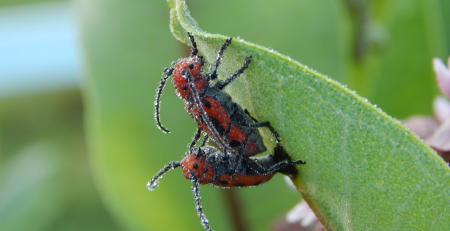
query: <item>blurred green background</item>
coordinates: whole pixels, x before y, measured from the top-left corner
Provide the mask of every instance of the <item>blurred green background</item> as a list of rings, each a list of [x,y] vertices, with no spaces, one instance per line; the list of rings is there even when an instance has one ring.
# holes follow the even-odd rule
[[[169,27],[169,8],[164,0],[94,0],[59,1],[3,0],[0,6],[0,230],[202,230],[196,215],[189,183],[178,169],[167,174],[155,192],[146,191],[145,184],[168,161],[181,159],[195,130],[195,123],[184,110],[182,101],[175,96],[173,87],[169,83],[162,98],[162,123],[173,132],[165,135],[156,128],[153,117],[153,99],[163,68],[189,52],[188,47],[173,39]],[[450,2],[446,0],[363,0],[237,1],[188,0],[189,9],[203,30],[241,38],[276,50],[346,85],[399,120],[414,114],[432,114],[432,98],[438,94],[431,63],[433,57],[447,58],[450,54],[450,13]],[[271,230],[277,221],[300,200],[300,195],[285,184],[282,176],[276,176],[271,182],[261,187],[235,190],[247,230]],[[225,190],[203,185],[201,189],[202,201],[206,214],[215,230],[234,230]]]

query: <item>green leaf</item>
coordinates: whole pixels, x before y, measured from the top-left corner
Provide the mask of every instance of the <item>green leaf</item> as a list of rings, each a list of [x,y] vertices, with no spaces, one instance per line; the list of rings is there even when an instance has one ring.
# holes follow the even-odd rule
[[[294,159],[306,160],[307,164],[299,168],[300,174],[295,181],[299,191],[316,213],[325,227],[330,230],[421,230],[425,229],[438,230],[447,230],[450,226],[450,215],[446,211],[450,204],[450,172],[446,163],[418,138],[398,122],[345,87],[313,70],[272,50],[238,39],[234,39],[231,46],[227,49],[219,73],[225,77],[241,66],[245,57],[249,55],[253,55],[253,61],[248,71],[227,88],[234,99],[261,121],[270,121],[280,134],[283,139],[282,143]],[[173,0],[168,2],[171,7],[171,26],[174,36],[179,40],[188,44],[186,34],[187,30],[194,34],[200,51],[206,58],[208,62],[213,62],[216,52],[227,36],[212,34],[202,31],[187,9],[183,0]],[[265,136],[270,145],[270,134],[265,132]]]

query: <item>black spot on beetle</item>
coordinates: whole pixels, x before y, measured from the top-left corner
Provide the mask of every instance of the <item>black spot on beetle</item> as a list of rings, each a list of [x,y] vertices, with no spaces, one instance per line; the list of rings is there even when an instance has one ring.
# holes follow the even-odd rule
[[[207,100],[205,99],[201,99],[202,101],[202,103],[205,107],[210,108],[211,107],[211,103]]]
[[[232,187],[243,187],[247,185],[244,183],[236,183],[238,184],[233,184]]]
[[[220,181],[218,182],[222,185],[226,185],[230,182],[226,181]]]
[[[193,168],[196,169],[198,169],[198,164],[193,164]]]
[[[237,140],[233,140],[229,142],[230,147],[232,148],[236,148],[241,146],[241,142]]]
[[[193,69],[194,65],[193,64],[189,64],[188,67],[191,69]]]
[[[210,120],[219,134],[223,134],[225,131],[218,120],[214,117],[209,117]]]

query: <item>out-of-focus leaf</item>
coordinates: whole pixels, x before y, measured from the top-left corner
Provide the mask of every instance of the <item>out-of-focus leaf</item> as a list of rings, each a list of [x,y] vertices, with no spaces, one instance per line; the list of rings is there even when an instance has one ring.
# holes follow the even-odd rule
[[[64,209],[67,204],[67,199],[62,192],[64,191],[61,178],[60,177],[62,169],[62,158],[57,156],[57,152],[51,144],[45,143],[37,143],[29,146],[1,165],[0,178],[0,230],[20,231],[21,230],[42,230],[54,221]]]
[[[117,224],[105,210],[99,199],[93,184],[87,161],[85,142],[83,135],[82,116],[82,104],[80,92],[71,90],[21,96],[4,99],[0,101],[0,179],[0,201],[2,213],[1,217],[7,221],[0,223],[5,225],[0,230],[43,230],[47,231],[96,230],[119,230]]]
[[[450,16],[449,12],[450,6],[450,1],[446,0],[440,0],[440,5],[439,7],[440,11],[440,15],[443,21],[442,26],[445,32],[445,42],[447,45],[446,56],[449,56],[450,54]],[[446,57],[440,57],[443,58],[448,58]]]
[[[432,100],[437,93],[436,82],[432,68],[432,58],[437,57],[443,57],[447,49],[444,38],[444,26],[440,12],[438,0],[423,1],[419,0],[409,1],[373,1],[367,4],[366,12],[369,16],[365,21],[365,33],[361,35],[366,39],[364,45],[368,51],[368,56],[354,64],[351,80],[348,85],[396,118],[403,118],[415,114],[431,114]],[[365,2],[357,0],[356,2]]]
[[[222,64],[221,74],[230,73],[238,68],[250,53],[253,57],[253,62],[246,74],[227,89],[242,106],[249,109],[259,120],[271,122],[283,138],[283,144],[294,159],[304,159],[308,164],[299,167],[300,175],[295,181],[299,190],[319,217],[326,228],[332,230],[365,230],[369,229],[386,230],[419,230],[423,229],[444,230],[450,226],[450,220],[446,212],[450,202],[449,188],[450,180],[450,172],[448,166],[433,151],[399,123],[349,90],[335,82],[274,51],[236,38],[225,54]],[[195,36],[199,49],[209,62],[214,60],[216,50],[228,36],[207,33],[200,29],[182,0],[171,0],[171,24],[175,38],[187,43],[186,31],[192,32]]]

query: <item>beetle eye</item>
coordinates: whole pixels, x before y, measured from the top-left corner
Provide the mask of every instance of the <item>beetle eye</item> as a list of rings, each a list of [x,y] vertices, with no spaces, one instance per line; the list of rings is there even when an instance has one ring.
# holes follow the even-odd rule
[[[193,168],[196,169],[198,169],[198,164],[193,164]]]
[[[194,65],[195,64],[190,64],[187,66],[191,69],[193,69]]]

